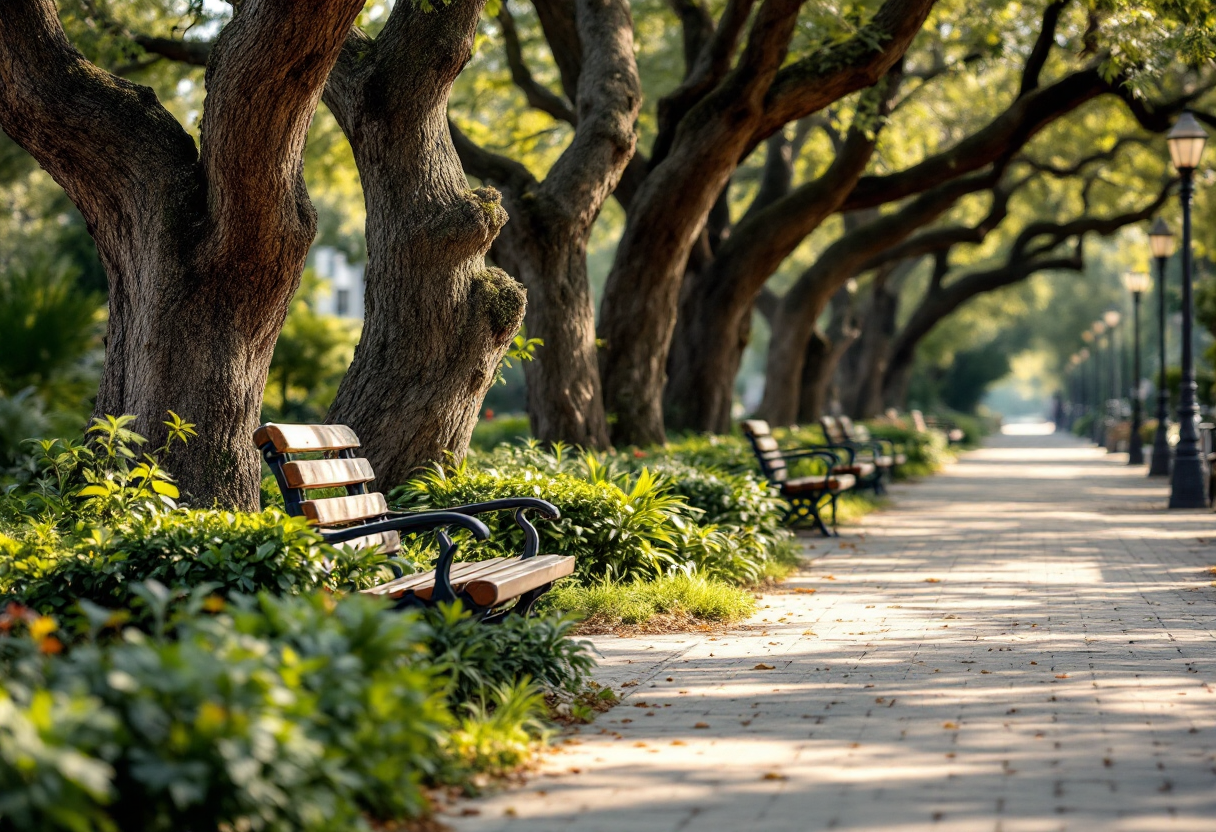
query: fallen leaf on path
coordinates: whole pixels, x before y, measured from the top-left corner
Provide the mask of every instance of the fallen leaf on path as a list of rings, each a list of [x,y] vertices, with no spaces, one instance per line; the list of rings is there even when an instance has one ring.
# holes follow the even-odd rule
[[[959,727],[957,723],[953,722],[945,722],[942,727],[946,730],[958,730]]]
[[[795,593],[804,594],[813,594],[817,591],[815,589],[805,588],[795,588],[794,591]]]
[[[703,722],[699,722],[694,725],[694,729],[707,729],[710,727],[708,723]]]
[[[766,772],[762,778],[763,780],[774,781],[787,780],[787,776],[777,772]]]
[[[923,582],[930,583],[939,583],[941,579],[933,578],[926,578]]]
[[[1069,678],[1069,675],[1066,673],[1062,674],[1059,674],[1055,675],[1056,680],[1057,679],[1064,679]]]
[[[671,742],[671,746],[685,746],[688,744],[681,740],[675,740]]]
[[[775,669],[774,666],[762,663],[758,663],[760,664],[755,665],[753,669],[758,670],[770,670]]]

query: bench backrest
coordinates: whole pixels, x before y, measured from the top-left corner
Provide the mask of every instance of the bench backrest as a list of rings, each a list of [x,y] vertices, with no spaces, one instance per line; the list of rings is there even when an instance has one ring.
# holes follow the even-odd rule
[[[785,459],[772,435],[768,422],[761,420],[744,420],[741,426],[758,459],[762,472],[767,479],[775,483],[786,482],[789,478],[788,466]]]
[[[267,423],[255,430],[254,441],[274,475],[284,497],[285,509],[289,515],[306,517],[324,531],[366,524],[383,518],[388,512],[387,501],[382,493],[368,491],[368,484],[376,479],[369,461],[358,456],[359,439],[350,428],[342,425],[308,425]],[[400,550],[400,538],[396,531],[357,539],[344,544],[358,548],[377,544],[386,553]],[[345,496],[309,498],[308,491],[337,488],[345,489]],[[311,458],[297,458],[304,453]]]
[[[840,443],[848,441],[848,437],[842,428],[841,422],[835,417],[828,415],[820,416],[820,424],[829,443]]]
[[[849,416],[841,415],[837,419],[841,431],[847,441],[862,442],[867,442],[871,439],[868,428],[864,424],[854,423]]]

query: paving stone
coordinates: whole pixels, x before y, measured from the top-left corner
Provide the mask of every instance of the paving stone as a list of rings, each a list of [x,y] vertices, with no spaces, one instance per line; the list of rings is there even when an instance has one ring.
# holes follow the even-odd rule
[[[597,678],[623,695],[625,701],[544,759],[541,771],[527,786],[461,803],[443,817],[459,832],[695,832],[849,830],[884,832],[1063,832],[1216,830],[1216,574],[1216,517],[1205,511],[1166,512],[1167,483],[1147,480],[1142,469],[1064,436],[1000,436],[934,478],[893,489],[892,508],[872,515],[834,541],[805,537],[807,566],[779,592],[765,596],[755,617],[731,633],[593,639],[602,656]]]

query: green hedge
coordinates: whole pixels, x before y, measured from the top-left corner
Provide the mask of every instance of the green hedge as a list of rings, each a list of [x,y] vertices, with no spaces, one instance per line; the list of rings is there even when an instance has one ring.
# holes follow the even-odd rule
[[[792,537],[778,522],[782,506],[769,487],[753,475],[693,468],[666,457],[650,469],[631,457],[622,460],[601,455],[543,451],[533,442],[475,456],[462,465],[416,478],[393,492],[393,504],[402,509],[433,509],[512,496],[535,496],[553,502],[563,514],[560,520],[537,523],[543,552],[577,557],[576,577],[583,583],[649,579],[674,571],[687,571],[738,583],[753,583],[765,574],[768,560],[785,554]],[[495,557],[518,552],[524,539],[508,512],[484,516],[493,532],[491,541],[469,546],[474,557]]]

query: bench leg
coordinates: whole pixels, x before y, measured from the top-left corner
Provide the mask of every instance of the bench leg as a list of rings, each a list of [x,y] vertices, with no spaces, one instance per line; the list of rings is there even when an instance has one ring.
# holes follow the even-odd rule
[[[508,609],[484,616],[481,620],[485,623],[498,623],[512,616],[529,617],[533,612],[533,608],[537,600],[554,585],[550,582],[520,595],[515,604]]]

